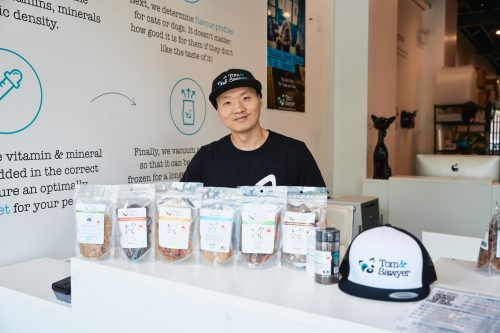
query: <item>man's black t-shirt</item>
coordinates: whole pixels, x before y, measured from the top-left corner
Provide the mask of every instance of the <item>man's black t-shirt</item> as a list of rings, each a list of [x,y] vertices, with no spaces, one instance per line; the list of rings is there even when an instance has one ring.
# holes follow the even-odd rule
[[[303,142],[274,132],[269,131],[269,136],[263,145],[254,151],[243,151],[236,148],[232,143],[229,135],[202,147],[195,155],[188,166],[181,180],[185,182],[201,182],[206,186],[229,187],[261,185],[294,186],[315,186],[322,187],[326,186],[319,169],[311,153]]]

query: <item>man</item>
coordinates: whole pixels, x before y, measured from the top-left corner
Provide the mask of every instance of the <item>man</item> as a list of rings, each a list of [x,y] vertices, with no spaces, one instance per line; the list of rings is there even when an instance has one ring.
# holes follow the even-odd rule
[[[261,90],[263,85],[248,71],[241,69],[229,69],[215,78],[209,98],[212,104],[217,111],[221,120],[232,133],[219,140],[204,146],[196,153],[180,181],[203,182],[204,186],[233,187],[248,185],[316,186],[325,188],[325,183],[318,167],[312,155],[304,143],[263,128],[259,120],[263,103]]]

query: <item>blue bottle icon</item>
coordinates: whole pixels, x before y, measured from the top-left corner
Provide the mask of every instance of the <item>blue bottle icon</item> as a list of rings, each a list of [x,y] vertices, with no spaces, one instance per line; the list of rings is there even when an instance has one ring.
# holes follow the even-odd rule
[[[195,117],[195,106],[193,97],[194,97],[196,93],[195,91],[190,89],[190,88],[185,89],[187,90],[183,89],[181,91],[183,98],[182,113],[183,125],[190,125],[190,126],[194,125]]]
[[[20,87],[20,83],[22,79],[22,75],[21,71],[17,69],[12,69],[14,70],[4,72],[4,77],[0,82],[0,101],[11,92],[13,88],[17,89]]]

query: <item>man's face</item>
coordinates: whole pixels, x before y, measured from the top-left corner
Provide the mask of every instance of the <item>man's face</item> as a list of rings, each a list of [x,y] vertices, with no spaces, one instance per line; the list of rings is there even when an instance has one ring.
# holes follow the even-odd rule
[[[259,126],[259,121],[262,105],[262,99],[258,96],[256,91],[253,88],[245,87],[230,89],[217,97],[217,110],[221,119],[226,127],[234,133],[248,133]]]

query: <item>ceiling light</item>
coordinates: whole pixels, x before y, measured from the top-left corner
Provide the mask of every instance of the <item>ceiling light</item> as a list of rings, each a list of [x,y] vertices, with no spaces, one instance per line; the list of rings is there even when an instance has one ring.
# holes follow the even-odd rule
[[[500,29],[497,29],[495,33],[497,36],[500,36]]]

